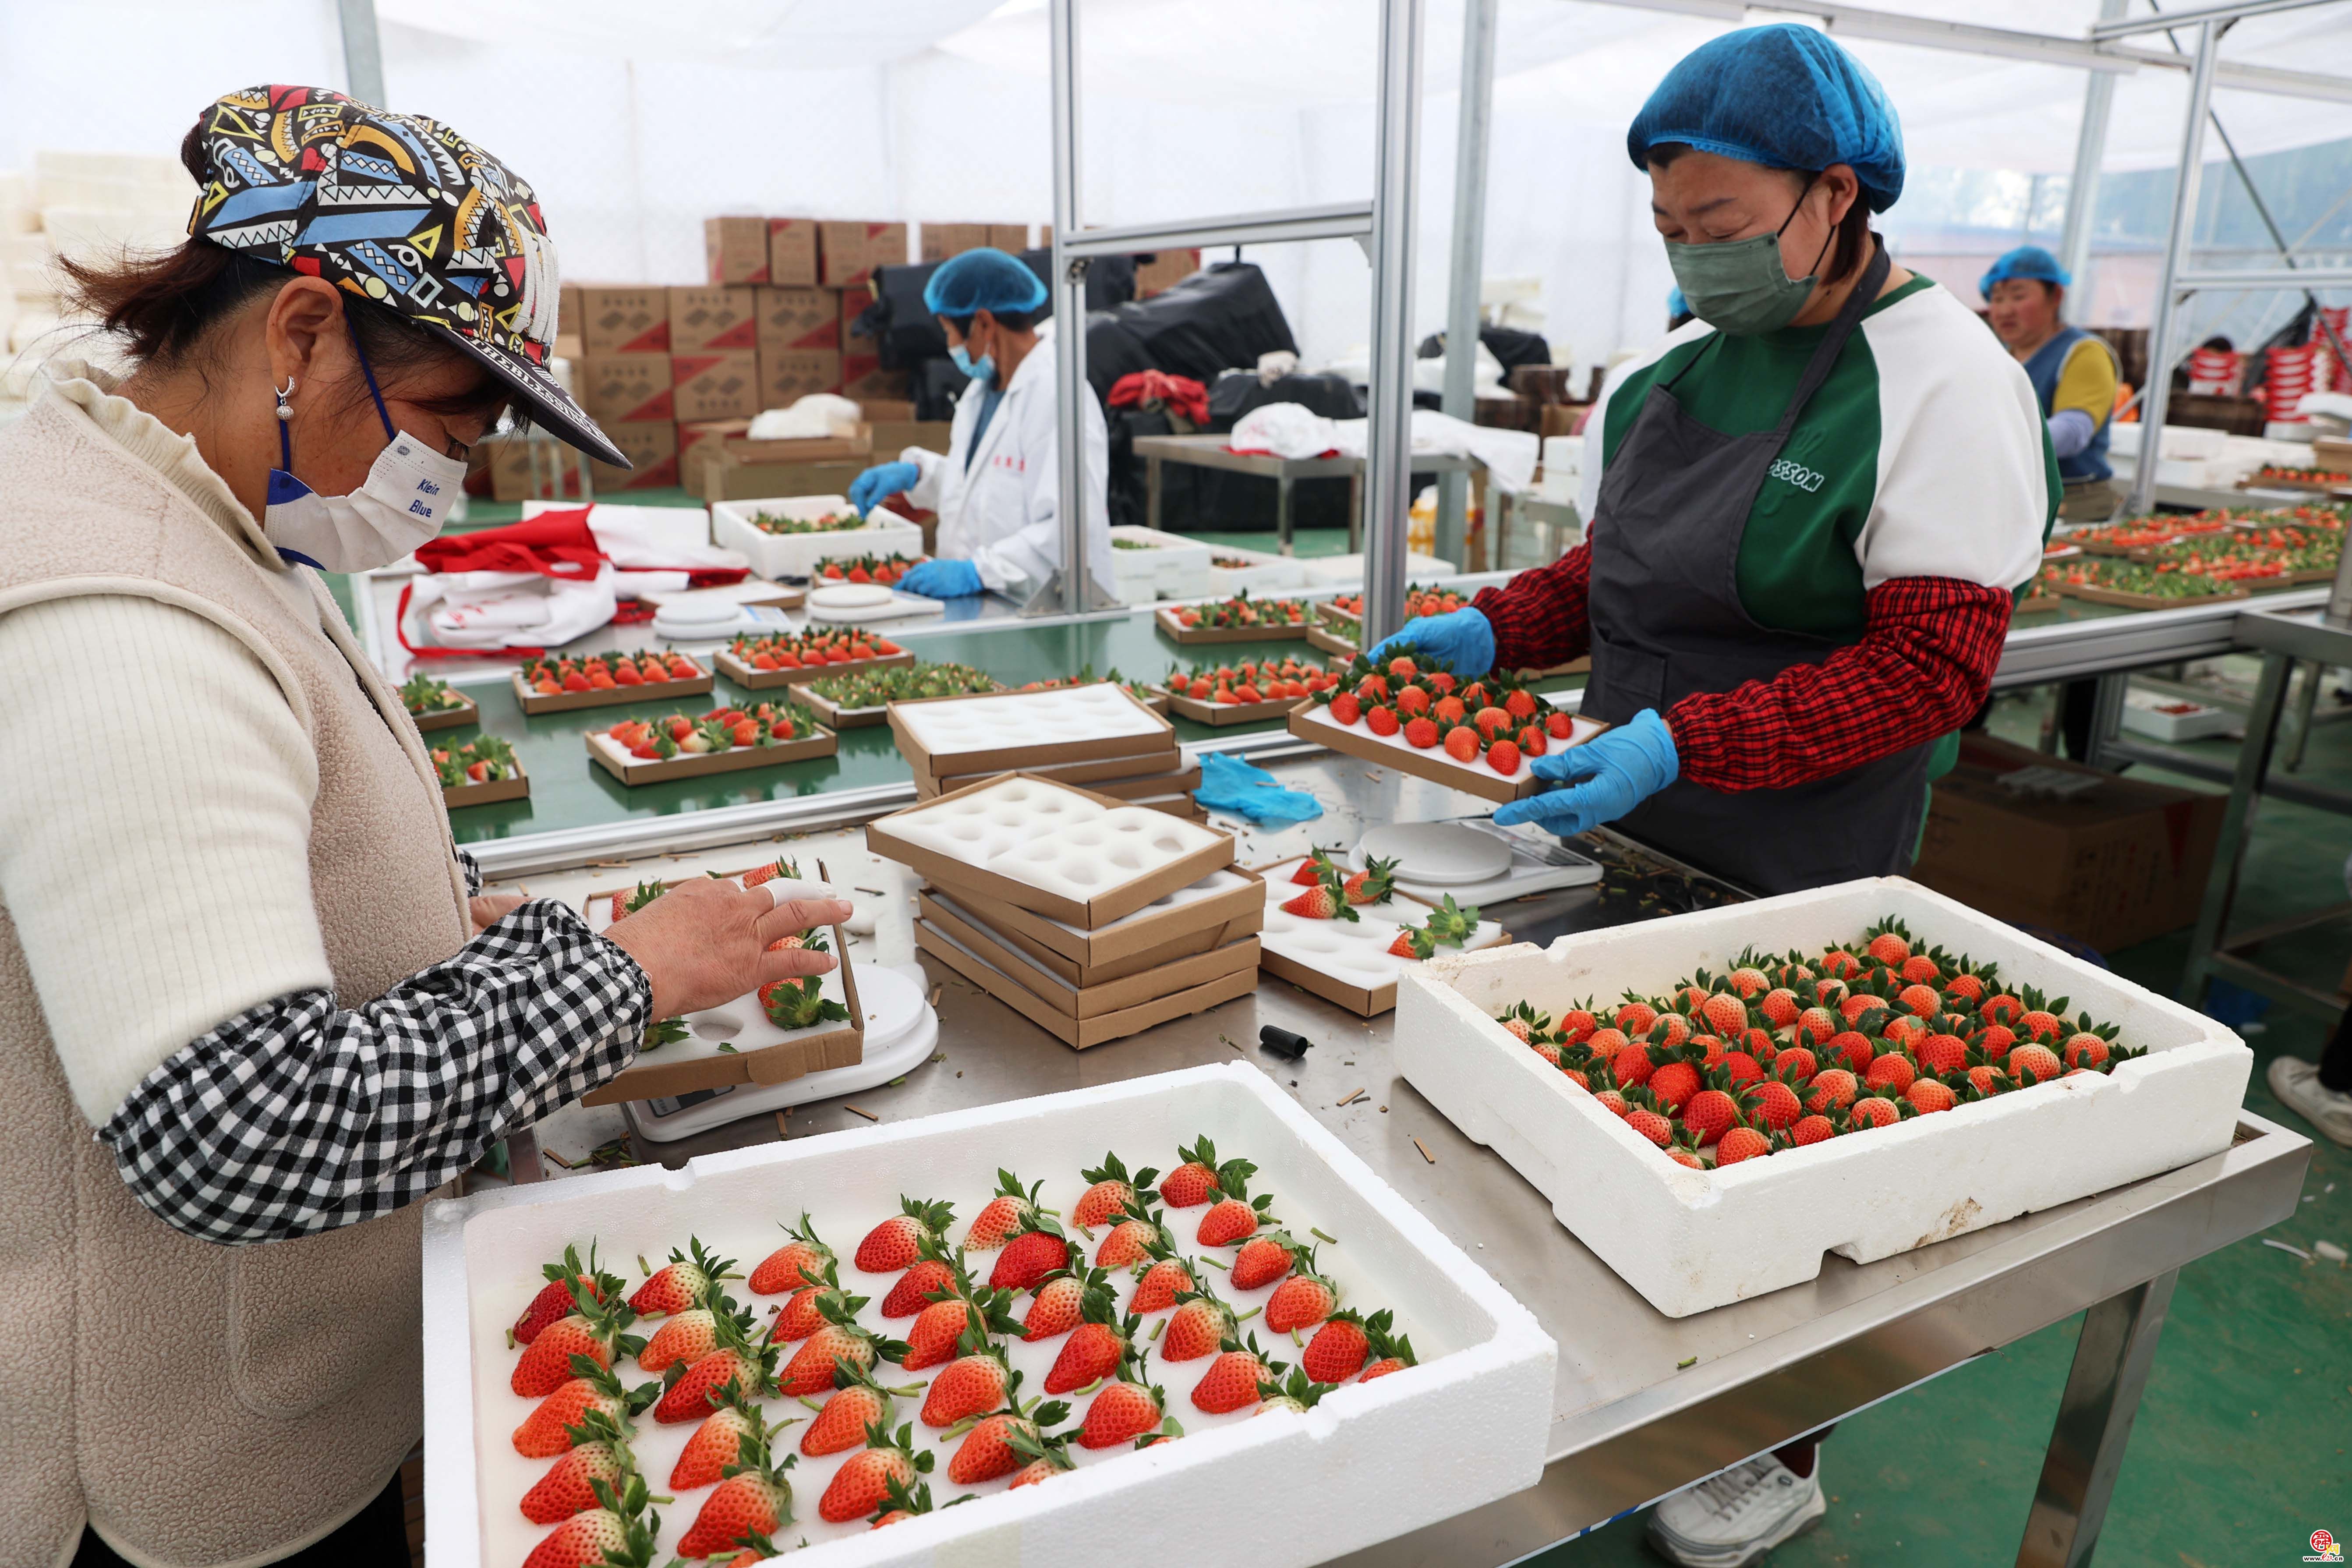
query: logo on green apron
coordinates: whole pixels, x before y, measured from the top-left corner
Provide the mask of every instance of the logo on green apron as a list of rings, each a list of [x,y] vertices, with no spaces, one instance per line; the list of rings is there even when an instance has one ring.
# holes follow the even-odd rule
[[[1775,461],[1768,470],[1768,478],[1780,480],[1810,493],[1818,491],[1825,480],[1825,475],[1788,458],[1784,458]]]

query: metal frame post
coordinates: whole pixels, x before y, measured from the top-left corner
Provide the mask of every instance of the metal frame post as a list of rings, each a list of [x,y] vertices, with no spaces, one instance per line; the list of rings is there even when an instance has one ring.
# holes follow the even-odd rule
[[[2075,280],[2075,285],[2087,291],[2092,228],[2109,128],[2116,78],[2115,72],[2088,71],[2082,122],[2069,189],[2059,256],[2060,267]],[[2128,0],[2101,0],[2100,19],[2110,20],[2122,16]]]
[[[1447,416],[1467,421],[1475,419],[1475,377],[1482,288],[1483,249],[1498,0],[1466,0],[1459,110],[1443,410]],[[1442,474],[1433,553],[1465,570],[1469,478],[1465,471]],[[1493,544],[1500,560],[1498,535]]]
[[[2142,447],[2125,510],[2138,514],[2148,510],[2161,458],[2163,420],[2168,408],[2174,356],[2170,349],[2182,296],[2180,279],[2195,233],[2201,179],[2201,153],[2211,98],[2218,24],[2210,20],[2199,23],[2179,172],[2149,340],[2147,383],[2142,393]]]
[[[1423,0],[1381,0],[1379,50],[1378,124],[1372,246],[1372,316],[1365,499],[1365,589],[1362,646],[1368,649],[1402,626],[1411,479],[1413,345],[1411,320],[1420,124],[1420,62],[1424,16]]]
[[[377,108],[386,107],[381,39],[374,0],[337,0],[337,13],[344,58],[348,93],[355,100]]]
[[[1082,397],[1092,395],[1087,378],[1086,259],[1067,255],[1067,241],[1080,228],[1080,128],[1077,84],[1079,45],[1076,0],[1050,0],[1050,37],[1054,137],[1052,265],[1056,394],[1058,514],[1063,537],[1057,595],[1053,582],[1040,588],[1024,607],[1024,614],[1081,613],[1096,606],[1087,548],[1086,458]]]
[[[2084,1319],[2018,1557],[2019,1568],[2083,1568],[2091,1562],[2154,1358],[2179,1272],[2176,1268],[2091,1306]]]

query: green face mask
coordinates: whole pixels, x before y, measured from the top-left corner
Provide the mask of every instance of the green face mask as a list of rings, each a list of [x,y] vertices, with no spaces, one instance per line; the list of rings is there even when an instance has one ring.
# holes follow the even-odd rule
[[[1817,279],[1813,273],[1794,281],[1786,277],[1778,241],[1811,187],[1810,182],[1780,230],[1743,240],[1709,244],[1665,243],[1671,268],[1692,312],[1718,330],[1735,335],[1759,334],[1782,328],[1804,307]],[[1832,235],[1825,238],[1822,253],[1826,254]]]

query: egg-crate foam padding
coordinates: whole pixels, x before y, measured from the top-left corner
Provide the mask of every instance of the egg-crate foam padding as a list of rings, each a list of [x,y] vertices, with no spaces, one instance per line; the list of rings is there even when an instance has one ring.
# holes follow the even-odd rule
[[[950,875],[929,876],[927,885],[945,893],[960,907],[1044,963],[1045,954],[1057,955],[1068,967],[1055,970],[1075,984],[1110,978],[1158,961],[1157,954],[1178,951],[1176,944],[1214,932],[1216,940],[1201,942],[1203,948],[1262,930],[1265,906],[1257,875],[1231,866],[1216,869],[1195,882],[1167,892],[1144,908],[1091,931],[1011,905]]]
[[[1259,981],[1255,965],[1133,1006],[1082,1019],[1069,1017],[931,922],[919,919],[914,925],[918,946],[1073,1048],[1082,1050],[1124,1038],[1179,1017],[1191,1016],[1252,993]]]
[[[1434,904],[1400,889],[1378,903],[1355,906],[1359,921],[1314,920],[1287,913],[1278,906],[1308,890],[1290,879],[1306,857],[1297,857],[1251,868],[1263,879],[1265,894],[1260,966],[1264,973],[1288,982],[1363,1016],[1374,1016],[1396,1007],[1398,978],[1424,962],[1399,957],[1386,952],[1406,922],[1421,925]],[[1439,946],[1437,953],[1481,950],[1510,942],[1499,921],[1483,919],[1461,948]]]
[[[731,747],[727,752],[681,753],[667,759],[637,759],[604,731],[584,731],[583,737],[592,761],[625,784],[633,786],[761,767],[785,765],[837,754],[838,736],[831,730],[817,724],[813,734],[762,745]]]
[[[910,666],[916,662],[915,655],[903,649],[898,653],[846,662],[769,670],[758,669],[728,648],[719,650],[714,658],[719,670],[737,685],[751,690],[762,690],[818,680],[838,675],[856,674],[884,668]]]
[[[526,683],[520,670],[509,671],[510,688],[520,707],[530,716],[641,702],[660,702],[674,698],[709,693],[714,689],[714,677],[707,668],[695,677],[659,682],[548,694],[536,692]]]
[[[919,894],[919,916],[1061,1013],[1083,1020],[1139,1005],[1244,969],[1256,970],[1260,948],[1255,935],[1240,937],[1218,948],[1169,958],[1119,978],[1085,985],[1069,983],[1047,966],[1034,962],[1017,943],[985,928],[942,894]]]
[[[889,703],[889,721],[901,752],[918,770],[937,777],[1025,770],[1034,765],[1152,754],[1175,744],[1170,721],[1112,683],[1101,682],[1079,687],[899,700]]]

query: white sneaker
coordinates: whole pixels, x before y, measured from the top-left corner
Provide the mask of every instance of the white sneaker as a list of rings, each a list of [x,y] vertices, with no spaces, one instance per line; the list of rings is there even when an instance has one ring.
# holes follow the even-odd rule
[[[1691,1568],[1741,1568],[1818,1522],[1827,1511],[1819,1479],[1819,1459],[1812,1478],[1800,1478],[1768,1454],[1717,1474],[1663,1500],[1653,1510],[1648,1526],[1648,1544],[1667,1561]]]
[[[2352,1093],[2330,1089],[2320,1082],[2317,1064],[2284,1055],[2272,1060],[2266,1073],[2268,1086],[2278,1100],[2315,1126],[2325,1136],[2340,1145],[2352,1148]]]

